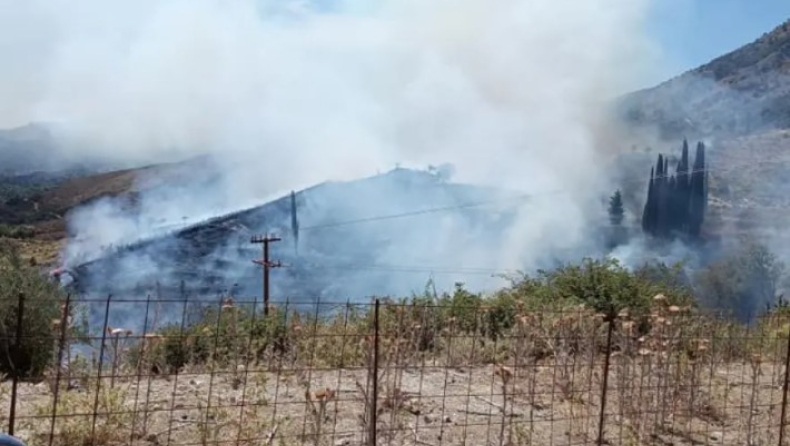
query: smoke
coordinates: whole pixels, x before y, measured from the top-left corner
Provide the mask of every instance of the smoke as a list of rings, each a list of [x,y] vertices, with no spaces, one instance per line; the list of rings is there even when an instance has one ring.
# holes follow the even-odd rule
[[[106,248],[160,233],[163,219],[177,225],[243,208],[289,191],[327,180],[344,180],[367,176],[401,163],[414,167],[448,162],[456,166],[456,180],[533,193],[536,197],[518,209],[515,223],[504,230],[499,245],[457,244],[454,235],[469,227],[445,221],[447,237],[428,246],[416,242],[387,254],[386,261],[410,251],[408,259],[429,258],[437,262],[465,261],[494,268],[537,267],[555,252],[590,248],[590,226],[601,218],[600,195],[610,190],[610,175],[602,161],[611,155],[618,130],[609,120],[608,101],[642,83],[659,55],[643,28],[651,6],[649,0],[603,0],[591,3],[572,0],[391,0],[365,1],[141,0],[133,2],[78,1],[66,7],[46,0],[0,1],[4,13],[0,19],[0,56],[9,68],[0,72],[0,125],[10,126],[32,121],[48,123],[73,159],[99,158],[131,163],[151,163],[208,154],[215,177],[177,188],[159,187],[142,192],[132,212],[116,200],[105,200],[76,211],[69,220],[75,238],[64,256],[69,263],[97,257]],[[357,215],[365,215],[374,201],[398,200],[397,192],[352,203]],[[413,199],[397,206],[409,210],[429,204]],[[420,233],[419,223],[402,230]]]

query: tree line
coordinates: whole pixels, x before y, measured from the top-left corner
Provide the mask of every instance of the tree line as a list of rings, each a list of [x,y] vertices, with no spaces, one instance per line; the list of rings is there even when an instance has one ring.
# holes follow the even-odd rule
[[[690,165],[688,141],[684,139],[681,155],[677,163],[674,174],[670,174],[669,157],[659,153],[656,165],[651,168],[648,184],[648,191],[641,218],[641,226],[644,233],[655,237],[664,238],[683,236],[688,239],[700,238],[707,208],[708,192],[708,176],[705,157],[705,145],[701,141],[697,145],[694,163]],[[621,228],[625,215],[622,191],[618,190],[609,198],[608,211],[610,224],[616,228]]]
[[[644,233],[661,238],[669,238],[682,235],[695,239],[700,237],[707,207],[708,191],[708,177],[705,158],[705,145],[701,141],[697,145],[693,166],[689,164],[689,143],[684,139],[681,157],[677,164],[674,176],[669,173],[669,157],[659,154],[656,166],[651,169],[647,197],[642,216],[642,229]]]

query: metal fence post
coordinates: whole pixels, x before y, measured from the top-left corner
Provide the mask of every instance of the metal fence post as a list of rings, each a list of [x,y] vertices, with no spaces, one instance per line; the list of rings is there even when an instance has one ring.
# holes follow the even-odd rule
[[[615,321],[615,317],[611,316],[608,319],[606,351],[603,374],[602,391],[601,399],[597,445],[601,446],[605,443],[604,438],[605,416],[607,397],[610,362],[612,347],[612,338]]]
[[[788,337],[788,343],[786,351],[785,364],[785,373],[783,387],[783,391],[780,423],[778,441],[779,446],[782,446],[784,442],[784,435],[786,420],[786,414],[788,395],[788,389],[790,382],[790,330],[789,328]]]
[[[11,403],[9,415],[9,428],[8,433],[13,436],[15,428],[15,421],[18,386],[20,375],[17,364],[13,364],[14,372],[12,386]],[[24,302],[25,298],[24,293],[19,293],[18,300],[15,340],[15,352],[18,357],[22,349],[23,323],[24,307]]]
[[[101,389],[102,373],[103,363],[105,351],[106,338],[108,333],[109,323],[109,314],[112,295],[108,295],[105,308],[104,321],[102,327],[101,344],[100,344],[97,376],[96,391],[93,404],[92,418],[91,437],[93,437],[95,431],[98,414],[99,397]]]
[[[379,311],[380,303],[379,299],[375,299],[374,316],[373,363],[372,370],[372,390],[370,427],[371,431],[369,436],[371,444],[370,446],[377,446],[377,426],[378,404],[379,353]]]
[[[49,442],[49,446],[53,445],[59,399],[60,381],[62,377],[62,366],[64,350],[66,346],[66,339],[69,326],[69,320],[71,299],[71,295],[67,294],[60,324],[60,332],[58,346],[56,369],[56,374],[54,386],[52,411]]]

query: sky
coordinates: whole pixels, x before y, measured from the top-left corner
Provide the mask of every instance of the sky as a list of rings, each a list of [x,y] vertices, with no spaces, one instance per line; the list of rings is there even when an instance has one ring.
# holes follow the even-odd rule
[[[692,69],[754,40],[790,18],[790,0],[660,0],[653,2],[653,17],[650,32],[662,47],[670,73],[656,73],[657,77],[668,75],[673,76],[687,70]]]

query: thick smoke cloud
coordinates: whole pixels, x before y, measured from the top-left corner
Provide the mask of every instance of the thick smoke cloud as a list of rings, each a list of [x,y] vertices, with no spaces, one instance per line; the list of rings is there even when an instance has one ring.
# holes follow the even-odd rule
[[[322,181],[365,177],[400,163],[420,166],[450,162],[457,168],[456,180],[497,185],[539,195],[522,208],[502,247],[455,246],[450,236],[442,249],[429,248],[444,255],[456,250],[492,267],[534,266],[548,253],[575,249],[587,242],[591,220],[601,218],[600,194],[609,190],[605,161],[616,138],[606,112],[607,101],[641,83],[658,54],[642,30],[650,5],[648,0],[501,0],[295,1],[141,0],[133,2],[79,1],[65,5],[44,0],[0,1],[0,56],[9,68],[0,72],[0,127],[33,121],[49,123],[66,144],[68,155],[75,158],[109,158],[123,162],[149,163],[208,154],[222,174],[218,181],[178,193],[159,190],[140,196],[142,214],[119,210],[117,201],[103,201],[77,212],[70,221],[77,240],[67,251],[67,259],[96,256],[103,245],[128,243],[153,232],[164,211],[174,218],[215,215],[263,201],[267,197]],[[101,234],[100,241],[83,242],[89,234]]]

